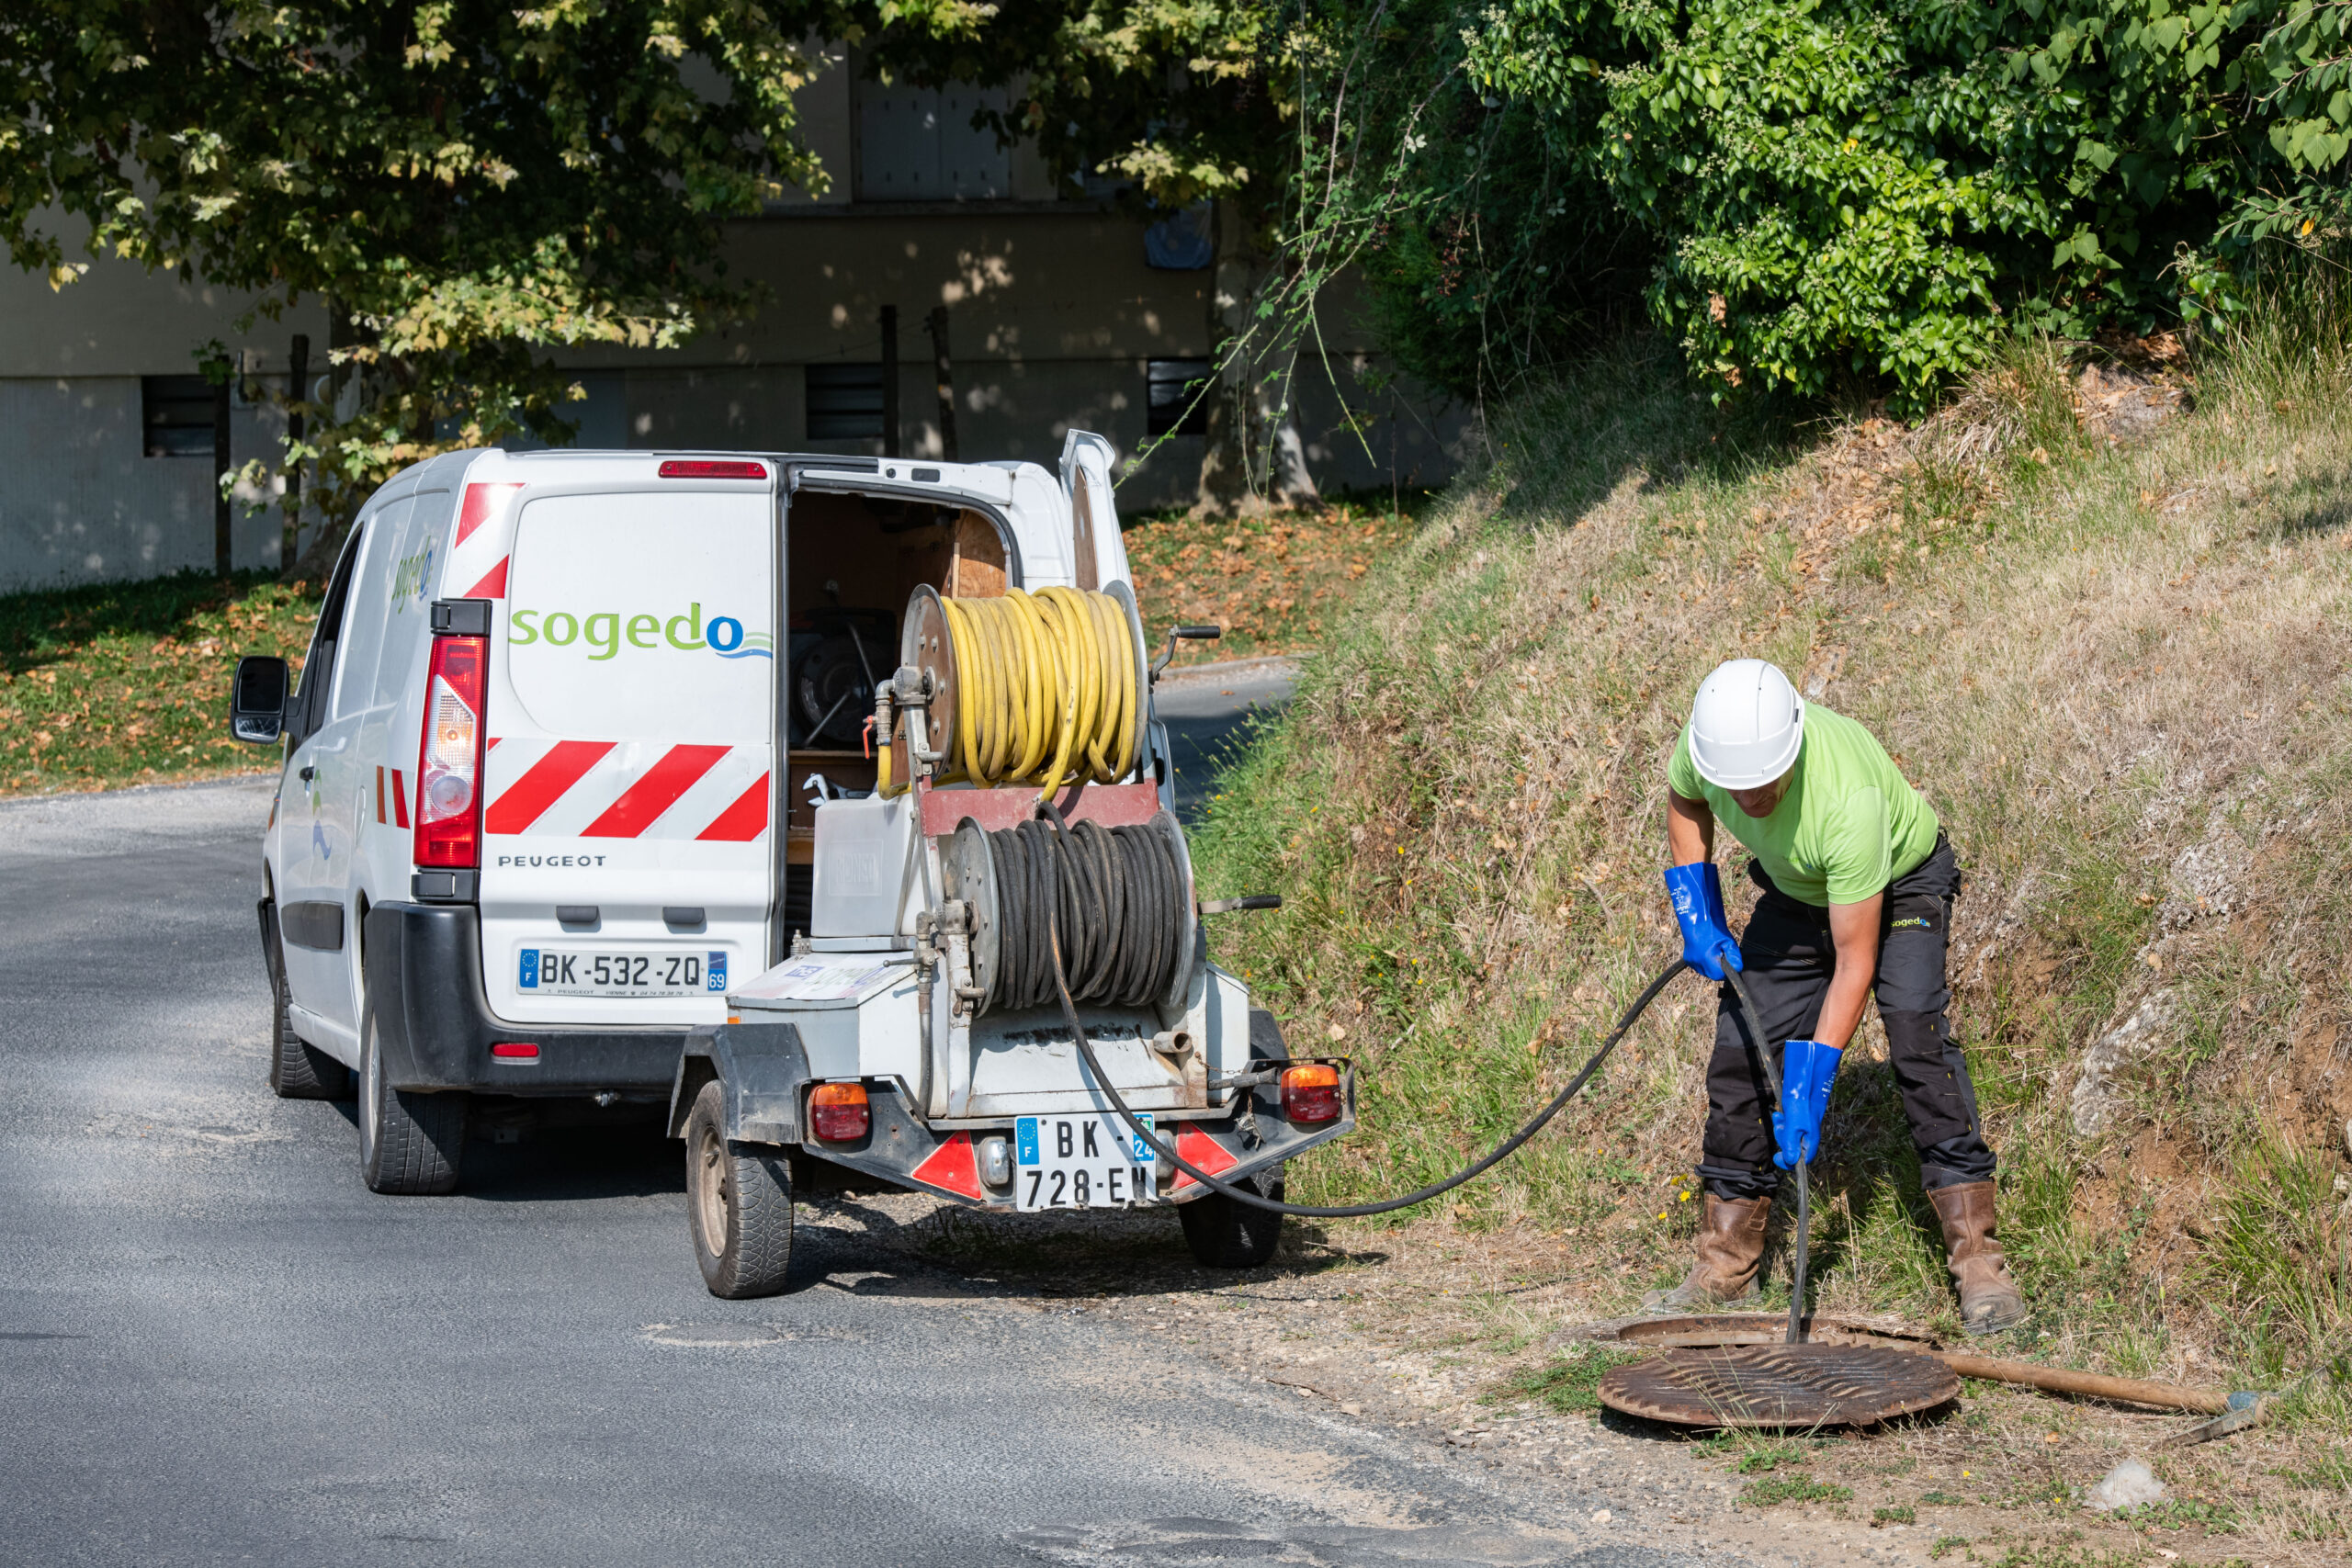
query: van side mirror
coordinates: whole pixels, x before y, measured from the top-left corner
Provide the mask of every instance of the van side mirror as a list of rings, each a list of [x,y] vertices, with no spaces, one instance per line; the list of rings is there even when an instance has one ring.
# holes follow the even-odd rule
[[[248,656],[239,660],[232,682],[230,726],[233,739],[254,744],[266,744],[277,740],[283,729],[290,677],[287,660],[274,656]]]

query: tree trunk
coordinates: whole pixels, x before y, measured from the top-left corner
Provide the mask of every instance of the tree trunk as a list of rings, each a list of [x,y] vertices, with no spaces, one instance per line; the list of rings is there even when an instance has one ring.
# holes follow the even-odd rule
[[[1207,336],[1219,365],[1216,384],[1209,395],[1206,434],[1196,490],[1195,513],[1227,516],[1252,509],[1259,503],[1250,471],[1253,356],[1246,352],[1229,352],[1247,326],[1255,267],[1247,220],[1230,200],[1218,200],[1212,215],[1214,259],[1207,301]]]

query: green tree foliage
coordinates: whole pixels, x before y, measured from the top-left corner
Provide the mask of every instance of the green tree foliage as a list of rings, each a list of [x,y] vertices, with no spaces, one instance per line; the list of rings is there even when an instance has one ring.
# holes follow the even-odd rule
[[[1339,199],[1369,203],[1375,236],[1363,263],[1381,338],[1405,367],[1425,381],[1469,395],[1548,361],[1555,352],[1635,310],[1653,253],[1648,236],[1615,207],[1593,161],[1552,133],[1555,117],[1590,117],[1605,107],[1600,84],[1589,70],[1563,78],[1555,108],[1544,111],[1495,94],[1468,65],[1472,39],[1456,6],[1394,6],[1377,16],[1363,39],[1372,62],[1360,70],[1369,98],[1386,98],[1389,84],[1421,84],[1421,97],[1375,106],[1351,125],[1346,93],[1319,94],[1316,108],[1351,134],[1325,139],[1334,154],[1325,182]],[[1383,133],[1391,123],[1409,126],[1400,136]]]
[[[1945,377],[1980,362],[2002,320],[2076,337],[2116,324],[2142,331],[2176,313],[2175,260],[2208,243],[2242,185],[2248,131],[2223,59],[2243,56],[2256,36],[2224,3],[2176,8],[2166,0],[2065,6],[1926,0],[1892,7],[1822,0],[1717,0],[1687,7],[1621,6],[1609,25],[1636,43],[1636,62],[1604,72],[1608,105],[1600,115],[1555,118],[1564,141],[1590,148],[1616,200],[1658,236],[1668,253],[1649,292],[1654,317],[1680,333],[1695,368],[1733,387],[1749,378],[1818,396],[1843,383],[1880,386],[1916,404]],[[1476,63],[1500,91],[1543,95],[1578,68],[1555,38],[1526,25],[1481,41]],[[1542,17],[1555,0],[1519,0]]]
[[[74,254],[115,255],[254,293],[272,317],[303,295],[325,295],[341,322],[335,354],[359,395],[311,412],[321,502],[343,517],[390,471],[433,452],[521,432],[565,439],[566,381],[546,363],[548,349],[588,343],[667,347],[752,302],[715,261],[723,220],[753,212],[790,183],[818,189],[825,175],[798,137],[793,96],[816,69],[803,39],[854,35],[859,19],[830,3],[772,10],[742,0],[552,0],[529,7],[459,0],[15,0],[0,12],[0,231],[15,261],[67,288],[86,266]],[[957,32],[985,13],[958,0],[910,0],[892,8],[901,26]]]
[[[2233,232],[2256,238],[2288,235],[2306,240],[2324,225],[2341,230],[2346,217],[2347,195],[2343,175],[2352,145],[2352,5],[2344,0],[2298,0],[2275,17],[2260,43],[2258,62],[2248,62],[2241,75],[2263,93],[2262,107],[2269,112],[2268,141],[2285,167],[2281,176],[2266,184],[2244,204],[2233,221]]]
[[[897,5],[870,6],[858,20],[869,41],[868,68],[931,86],[965,82],[1013,88],[1012,107],[978,115],[1005,141],[1032,141],[1058,176],[1106,175],[1129,180],[1132,197],[1156,207],[1174,208],[1214,197],[1237,202],[1261,223],[1291,195],[1286,178],[1295,131],[1296,16],[1252,0],[1008,0],[991,7],[986,26],[957,29]]]
[[[1584,216],[1587,232],[1608,233],[1611,218],[1637,226],[1657,258],[1645,298],[1651,317],[1679,338],[1693,371],[1717,387],[1887,394],[1897,407],[1920,407],[1944,380],[1982,362],[1998,333],[2029,329],[2070,337],[2143,331],[2230,303],[2232,272],[2253,239],[2339,223],[2352,88],[2343,4],[2151,0],[1484,0],[1448,7],[1420,30],[1458,29],[1469,82],[1536,126],[1547,156],[1518,162],[1603,211]],[[1470,314],[1430,288],[1430,230],[1404,223],[1386,275],[1389,312],[1414,317],[1425,340],[1417,368],[1466,390],[1468,367],[1492,380],[1571,322],[1524,282],[1530,261],[1495,248],[1445,254],[1460,294],[1509,302],[1503,323],[1482,312],[1476,342],[1448,319]],[[1477,184],[1459,172],[1464,142],[1412,150],[1389,134],[1385,148],[1413,158],[1430,210],[1464,206]],[[1453,67],[1442,47],[1415,51],[1419,82],[1394,81],[1392,96],[1433,89]],[[1360,129],[1375,147],[1395,117],[1366,105]],[[1523,204],[1538,182],[1522,172],[1511,184]]]

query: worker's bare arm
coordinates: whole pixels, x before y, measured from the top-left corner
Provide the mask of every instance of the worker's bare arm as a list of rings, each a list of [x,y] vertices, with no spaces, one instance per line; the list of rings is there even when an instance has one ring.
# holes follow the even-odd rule
[[[1676,865],[1690,864],[1711,859],[1714,825],[1712,810],[1704,801],[1690,799],[1669,789],[1667,824],[1671,863]]]
[[[1814,1036],[1823,1043],[1843,1050],[1858,1027],[1875,976],[1880,942],[1880,922],[1884,898],[1883,892],[1856,903],[1829,905],[1830,930],[1835,952],[1835,969]]]

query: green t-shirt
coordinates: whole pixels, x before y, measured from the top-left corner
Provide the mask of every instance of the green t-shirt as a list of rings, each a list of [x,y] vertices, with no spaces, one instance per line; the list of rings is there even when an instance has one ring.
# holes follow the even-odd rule
[[[1774,884],[1791,897],[1816,906],[1861,902],[1916,868],[1933,853],[1939,832],[1938,818],[1871,734],[1862,725],[1810,702],[1804,712],[1804,739],[1788,792],[1770,817],[1758,820],[1738,810],[1728,792],[1701,778],[1691,760],[1687,723],[1667,769],[1669,786],[1686,799],[1704,800],[1721,824],[1758,859]]]

